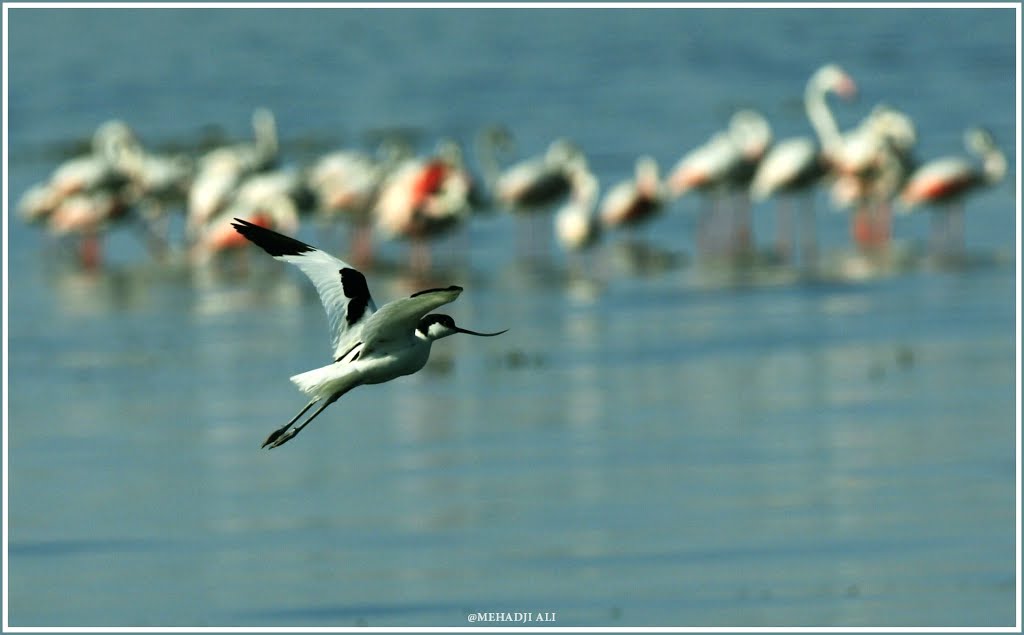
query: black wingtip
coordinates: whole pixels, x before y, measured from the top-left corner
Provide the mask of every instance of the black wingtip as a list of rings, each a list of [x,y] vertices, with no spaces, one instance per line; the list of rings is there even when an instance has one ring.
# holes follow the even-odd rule
[[[351,325],[359,321],[365,313],[367,307],[372,300],[364,274],[354,269],[345,267],[339,270],[343,292],[350,301],[347,305],[345,317],[347,324]]]
[[[302,242],[242,219],[236,218],[231,224],[240,234],[272,256],[276,257],[281,256],[296,255],[315,250],[315,248]]]

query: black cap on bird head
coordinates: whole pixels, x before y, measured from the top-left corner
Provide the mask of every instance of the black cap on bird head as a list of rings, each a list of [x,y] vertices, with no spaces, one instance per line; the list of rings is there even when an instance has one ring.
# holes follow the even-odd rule
[[[493,333],[483,333],[461,328],[457,326],[451,316],[444,314],[431,314],[422,318],[418,324],[417,331],[424,337],[431,340],[437,340],[457,333],[461,333],[483,337],[492,337],[505,333],[508,329]]]

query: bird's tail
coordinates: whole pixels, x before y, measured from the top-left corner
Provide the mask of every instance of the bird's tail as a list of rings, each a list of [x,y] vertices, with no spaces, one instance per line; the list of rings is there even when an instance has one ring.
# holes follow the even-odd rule
[[[337,366],[333,364],[301,373],[289,378],[303,393],[313,396],[322,396],[332,394],[340,390],[350,383],[343,373],[339,373]]]

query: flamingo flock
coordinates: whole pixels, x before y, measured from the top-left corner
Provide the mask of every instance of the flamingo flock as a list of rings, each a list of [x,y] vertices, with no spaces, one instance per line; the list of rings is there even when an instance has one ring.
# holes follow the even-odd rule
[[[47,180],[25,191],[19,205],[20,217],[73,247],[78,263],[87,270],[102,266],[102,234],[119,225],[135,226],[155,258],[177,253],[195,265],[210,266],[251,248],[230,225],[236,218],[292,236],[307,219],[322,225],[344,224],[348,229],[347,259],[362,268],[372,267],[379,241],[408,242],[409,268],[420,273],[432,268],[431,242],[464,227],[480,210],[501,209],[515,215],[521,232],[552,234],[565,251],[583,251],[663,217],[692,192],[702,199],[695,222],[694,249],[701,261],[739,266],[752,263],[797,264],[811,271],[820,264],[814,203],[818,188],[827,188],[832,207],[848,214],[852,249],[867,258],[885,253],[891,247],[894,217],[928,206],[933,214],[929,250],[936,259],[959,259],[965,254],[963,207],[966,196],[1005,178],[1007,160],[988,131],[972,126],[965,134],[966,156],[944,157],[919,164],[914,154],[918,134],[908,114],[880,103],[853,129],[841,131],[832,113],[829,96],[848,101],[858,93],[854,79],[837,64],[826,64],[810,75],[802,93],[809,133],[776,141],[767,118],[750,108],[735,112],[725,129],[710,134],[706,142],[682,154],[672,168],[663,174],[654,156],[637,156],[631,177],[612,184],[603,194],[584,151],[574,141],[558,137],[534,156],[512,161],[513,135],[502,127],[487,128],[476,138],[482,178],[467,165],[460,144],[443,138],[429,154],[417,155],[405,144],[384,143],[375,153],[349,148],[333,150],[298,168],[283,160],[274,113],[261,107],[252,114],[252,140],[218,147],[199,155],[151,153],[128,124],[116,119],[103,124],[93,134],[90,151],[56,167]],[[759,248],[752,217],[754,205],[774,198],[774,240]],[[168,227],[175,212],[181,211],[183,235],[175,245]]]

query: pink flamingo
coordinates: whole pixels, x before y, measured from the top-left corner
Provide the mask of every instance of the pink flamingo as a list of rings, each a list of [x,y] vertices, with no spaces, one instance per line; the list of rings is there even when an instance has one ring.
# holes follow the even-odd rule
[[[131,208],[129,203],[118,192],[106,190],[98,190],[90,192],[78,192],[63,198],[48,217],[48,229],[55,237],[77,236],[79,240],[78,248],[80,263],[85,269],[92,270],[97,269],[102,263],[100,236],[112,223],[126,218]]]
[[[427,240],[447,233],[465,220],[471,210],[470,199],[472,180],[462,162],[461,150],[453,142],[443,141],[435,156],[405,160],[388,176],[382,185],[373,212],[377,220],[377,226],[387,237],[411,240],[410,265],[416,272],[424,272],[430,268],[430,251]]]
[[[204,265],[220,255],[237,251],[249,243],[240,238],[231,226],[231,220],[237,217],[248,220],[263,227],[294,234],[299,228],[299,214],[309,206],[311,197],[303,175],[296,169],[284,169],[251,174],[233,189],[230,201],[224,208],[198,228],[191,253],[194,262]]]
[[[97,268],[101,263],[100,234],[113,222],[125,218],[135,200],[129,186],[129,178],[119,169],[119,159],[127,149],[138,143],[135,133],[123,121],[111,120],[99,126],[93,135],[91,153],[73,158],[57,167],[46,183],[33,186],[23,196],[19,204],[21,216],[29,223],[46,223],[51,234],[61,237],[75,235],[78,239],[78,253],[81,265],[88,269]]]
[[[937,256],[961,256],[964,248],[963,215],[963,201],[968,194],[981,188],[996,184],[1004,178],[1007,167],[1005,155],[998,148],[991,134],[983,128],[970,128],[965,132],[964,143],[969,152],[980,160],[980,165],[965,157],[953,156],[935,159],[919,167],[910,177],[900,195],[901,211],[908,212],[920,204],[929,204],[934,206],[932,218],[932,247]]]
[[[261,227],[294,234],[299,228],[299,216],[294,202],[287,196],[277,194],[258,201],[238,202],[231,205],[205,224],[192,247],[191,253],[194,264],[207,265],[219,257],[246,249],[249,244],[244,238],[240,239],[230,223],[238,217]]]
[[[35,185],[24,193],[19,203],[20,214],[27,223],[43,222],[67,197],[81,193],[121,189],[128,181],[128,177],[119,169],[119,157],[130,147],[138,143],[134,133],[123,121],[111,120],[100,125],[93,134],[90,153],[72,158],[58,166],[51,174],[46,182]]]

